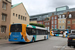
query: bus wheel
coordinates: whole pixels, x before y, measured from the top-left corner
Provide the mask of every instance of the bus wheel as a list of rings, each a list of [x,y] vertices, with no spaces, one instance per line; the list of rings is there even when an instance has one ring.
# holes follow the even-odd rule
[[[32,43],[36,40],[33,38],[32,41]]]

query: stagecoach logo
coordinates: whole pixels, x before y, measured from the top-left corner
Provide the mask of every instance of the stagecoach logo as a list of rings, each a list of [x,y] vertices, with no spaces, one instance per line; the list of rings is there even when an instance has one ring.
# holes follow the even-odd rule
[[[20,37],[18,36],[12,35],[14,36],[12,37]]]

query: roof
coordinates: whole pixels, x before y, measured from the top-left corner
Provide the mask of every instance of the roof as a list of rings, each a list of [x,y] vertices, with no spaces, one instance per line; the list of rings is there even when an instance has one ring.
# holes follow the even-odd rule
[[[12,5],[11,9],[12,8],[13,8],[17,6],[23,2],[16,4]]]

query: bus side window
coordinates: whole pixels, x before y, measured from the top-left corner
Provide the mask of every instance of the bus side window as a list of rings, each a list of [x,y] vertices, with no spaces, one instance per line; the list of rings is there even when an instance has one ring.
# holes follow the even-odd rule
[[[32,29],[32,35],[36,35],[36,29]]]
[[[28,35],[31,35],[32,33],[32,29],[30,28],[26,28],[26,31]]]
[[[38,35],[38,29],[36,29],[36,35]]]

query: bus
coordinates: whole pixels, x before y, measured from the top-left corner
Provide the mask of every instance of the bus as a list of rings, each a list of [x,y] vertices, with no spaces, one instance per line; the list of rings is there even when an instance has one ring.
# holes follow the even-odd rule
[[[50,35],[53,36],[61,36],[60,30],[58,29],[53,29],[50,31]]]
[[[47,35],[49,35],[47,30],[46,29],[46,28],[39,27],[31,25],[21,24],[10,24],[9,29],[9,41],[12,42],[10,41],[15,42],[36,42],[34,41],[45,39],[45,40],[49,38],[49,36]]]
[[[69,33],[69,30],[67,29],[65,30],[53,29],[50,31],[50,35],[52,36],[56,36],[67,37]]]
[[[65,31],[64,29],[63,36],[64,37],[68,37],[69,31],[67,28]]]

